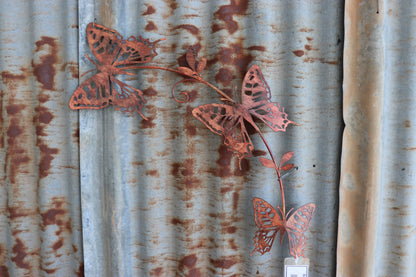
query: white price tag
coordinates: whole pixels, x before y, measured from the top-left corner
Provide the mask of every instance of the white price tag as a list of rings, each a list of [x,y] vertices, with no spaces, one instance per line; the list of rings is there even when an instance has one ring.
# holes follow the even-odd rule
[[[284,276],[287,277],[308,277],[309,259],[297,258],[299,259],[290,258],[286,258],[285,261],[285,269]]]
[[[302,266],[288,265],[290,266],[285,266],[285,277],[307,277],[308,275],[308,266],[306,265]]]

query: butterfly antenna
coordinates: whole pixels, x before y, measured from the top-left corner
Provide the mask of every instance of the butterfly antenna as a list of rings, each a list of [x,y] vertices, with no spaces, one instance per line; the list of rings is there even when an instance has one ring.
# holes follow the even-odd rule
[[[167,38],[162,38],[160,39],[155,41],[151,44],[155,44],[161,41],[167,40],[165,39]]]

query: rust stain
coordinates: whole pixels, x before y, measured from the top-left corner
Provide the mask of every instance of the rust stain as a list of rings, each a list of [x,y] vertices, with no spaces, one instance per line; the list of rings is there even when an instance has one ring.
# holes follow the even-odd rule
[[[145,175],[150,176],[159,177],[159,173],[158,170],[147,170],[145,173]]]
[[[72,135],[72,136],[78,144],[79,142],[79,137],[80,133],[79,124],[74,130],[74,131]]]
[[[223,233],[227,233],[232,234],[236,232],[237,230],[238,229],[234,226],[230,226],[232,227],[227,227],[223,229]]]
[[[311,32],[315,29],[309,28],[308,28],[304,27],[306,28],[302,28],[298,31],[303,32]]]
[[[235,67],[238,71],[240,73],[238,77],[244,76],[246,74],[249,64],[253,61],[254,57],[250,54],[246,53],[242,44],[243,43],[235,43],[230,45],[231,47],[220,48],[217,54],[213,59],[209,60],[207,64],[211,65],[219,61],[220,62],[225,65],[231,65]]]
[[[187,110],[185,120],[185,126],[186,134],[188,137],[192,137],[196,136],[197,132],[196,131],[196,126],[194,120],[193,121],[192,110],[193,109],[191,106],[187,106]]]
[[[25,80],[28,77],[24,74],[15,74],[8,71],[5,71],[1,72],[2,81],[4,84],[8,84],[9,82],[13,82]]]
[[[72,223],[71,218],[68,213],[69,213],[65,206],[68,204],[65,199],[61,197],[54,197],[51,204],[49,206],[50,208],[46,211],[40,214],[42,221],[42,230],[45,230],[47,226],[52,225],[57,225],[58,229],[55,234],[58,236],[65,232],[72,233]]]
[[[6,111],[9,115],[13,115],[18,113],[23,110],[26,106],[27,105],[21,104],[11,104],[7,106],[6,107]]]
[[[250,163],[248,159],[242,159],[240,163],[240,164],[235,165],[234,175],[237,176],[245,176],[250,170]]]
[[[217,166],[217,168],[213,169],[209,169],[208,172],[209,172],[215,176],[220,177],[229,177],[233,175],[231,170],[230,167],[230,163],[232,159],[233,155],[233,152],[229,150],[229,149],[226,145],[222,143],[219,147],[218,151],[219,155],[219,157],[216,162]]]
[[[184,276],[194,277],[201,276],[200,272],[198,268],[196,268],[197,260],[197,258],[195,254],[191,254],[191,255],[186,256],[179,261],[179,263],[178,268],[180,273],[184,273],[186,275]]]
[[[52,245],[52,249],[54,249],[56,251],[63,246],[64,242],[63,244],[63,238],[59,238],[59,240]]]
[[[311,42],[313,39],[314,38],[308,37],[305,38],[309,41],[307,42]]]
[[[224,22],[224,24],[214,24],[212,27],[212,32],[214,33],[219,31],[225,29],[231,34],[235,33],[238,29],[238,22],[233,19],[233,16],[238,15],[245,15],[248,6],[249,0],[231,0],[229,5],[223,5],[214,13],[214,17]]]
[[[14,239],[16,240],[14,245],[12,249],[14,256],[11,257],[12,262],[14,262],[18,268],[30,269],[30,266],[27,260],[26,262],[25,259],[29,254],[27,252],[27,248],[24,244],[22,240],[18,238]]]
[[[72,78],[77,79],[79,78],[79,64],[76,62],[69,62],[62,65],[62,71],[69,70],[71,73]]]
[[[231,83],[235,78],[234,74],[229,70],[226,68],[221,68],[215,76],[215,81],[224,85],[225,86],[229,86]]]
[[[304,46],[306,50],[310,51],[312,48],[310,45],[307,44]]]
[[[151,31],[158,30],[157,26],[155,25],[153,21],[149,21],[147,25],[145,26],[145,30],[147,31]]]
[[[404,125],[406,128],[410,128],[411,126],[411,121],[409,120],[405,120]]]
[[[232,191],[233,187],[232,188],[232,184],[229,186],[225,186],[227,187],[223,186],[221,187],[220,192],[222,194],[228,193],[228,192]]]
[[[228,269],[232,267],[236,262],[236,261],[228,259],[214,259],[210,258],[210,262],[213,266],[217,268]]]
[[[239,249],[239,248],[235,242],[235,240],[233,239],[229,239],[230,248],[236,251]]]
[[[44,103],[49,101],[50,100],[50,96],[46,94],[42,93],[40,94],[39,94],[37,98],[40,103]]]
[[[266,48],[263,46],[253,45],[255,46],[251,46],[246,49],[250,50],[261,51],[266,51]]]
[[[147,112],[146,118],[149,120],[143,120],[141,121],[140,126],[142,129],[151,129],[156,126],[156,123],[153,122],[157,115],[157,108],[153,105],[148,104],[146,107],[146,114]]]
[[[4,265],[1,265],[0,268],[0,276],[3,277],[8,277],[10,276],[8,271],[8,267]]]
[[[144,90],[143,89],[143,94],[147,96],[154,96],[158,95],[158,92],[152,87],[150,87],[148,88]]]
[[[234,192],[233,195],[233,210],[235,210],[236,211],[238,207],[239,195],[239,193],[238,192]]]
[[[41,156],[39,164],[39,172],[40,178],[43,178],[48,176],[50,167],[51,169],[51,164],[54,158],[53,154],[54,155],[59,153],[59,149],[57,148],[51,148],[46,145],[47,144],[39,143],[39,141],[36,143],[40,150]]]
[[[161,267],[157,267],[159,268],[152,269],[150,273],[150,276],[162,276],[163,272],[163,268]]]
[[[20,167],[24,164],[30,162],[30,157],[26,154],[26,150],[20,147],[21,145],[19,141],[19,137],[23,134],[23,129],[19,125],[19,119],[16,114],[10,121],[10,124],[6,131],[8,147],[6,153],[6,162],[4,165],[4,169],[7,173],[7,166],[10,165],[9,172],[9,179],[12,184],[16,184],[16,178],[18,173],[21,172]],[[14,110],[14,107],[11,109]]]
[[[39,60],[32,60],[33,73],[35,76],[37,81],[41,84],[43,89],[50,90],[54,90],[54,83],[55,69],[54,65],[58,62],[58,55],[57,57],[58,49],[57,44],[54,38],[50,37],[42,36],[40,40],[35,43],[36,47],[35,52],[39,54]]]
[[[185,187],[188,191],[188,189],[192,189],[199,188],[201,184],[201,180],[195,177],[194,166],[195,168],[195,161],[192,159],[186,159],[184,162],[180,163],[173,163],[171,166],[171,172],[174,177],[180,179],[180,183],[179,181],[175,186],[178,190],[183,190]],[[193,195],[187,195],[187,200]]]
[[[297,51],[292,51],[297,57],[301,57],[306,53],[302,50],[295,50]]]
[[[153,6],[149,5],[148,4],[147,9],[144,13],[141,14],[144,15],[150,15],[155,13],[156,11],[156,10]]]
[[[23,209],[20,207],[24,204],[20,202],[18,202],[16,206],[7,206],[8,215],[11,220],[13,220],[20,217],[24,217],[32,215],[36,215],[36,212],[31,210]]]
[[[175,225],[179,225],[184,227],[185,228],[191,227],[195,222],[195,220],[191,219],[182,220],[178,218],[172,218],[171,220],[171,224]]]
[[[81,263],[77,271],[75,272],[76,276],[82,277],[86,276],[84,274],[84,265],[85,264]]]
[[[168,5],[171,10],[175,10],[177,9],[177,5],[176,0],[164,0],[164,2]]]
[[[175,31],[177,29],[184,29],[188,31],[193,35],[198,36],[200,31],[199,30],[196,26],[189,24],[182,24],[175,27]]]

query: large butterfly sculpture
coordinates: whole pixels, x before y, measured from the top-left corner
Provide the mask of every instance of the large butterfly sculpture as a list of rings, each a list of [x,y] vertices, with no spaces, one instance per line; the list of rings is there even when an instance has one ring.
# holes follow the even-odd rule
[[[96,65],[96,69],[90,70],[85,73],[96,70],[99,71],[80,84],[73,94],[68,105],[72,109],[100,109],[112,104],[116,110],[120,110],[123,112],[138,112],[145,119],[146,119],[140,110],[146,102],[141,91],[117,79],[113,76],[121,74],[128,75],[133,75],[133,73],[124,71],[135,65],[148,62],[157,54],[155,50],[155,44],[159,41],[151,42],[147,39],[132,36],[125,40],[118,32],[114,30],[95,23],[89,23],[86,29],[88,45],[99,63],[96,63],[86,56],[92,63]]]
[[[282,243],[285,232],[288,231],[289,247],[290,254],[296,258],[300,256],[304,256],[304,251],[306,247],[306,242],[305,233],[309,227],[315,210],[315,204],[312,203],[304,205],[288,216],[291,211],[285,216],[279,206],[278,209],[282,215],[282,217],[280,217],[276,209],[272,207],[269,203],[262,199],[258,198],[253,198],[253,205],[255,216],[255,222],[258,228],[255,234],[254,243],[255,248],[250,255],[251,255],[256,251],[262,254],[270,251],[278,231],[280,231],[281,238],[280,242]]]
[[[285,131],[288,124],[297,124],[287,119],[287,115],[282,107],[276,102],[271,102],[271,92],[262,74],[260,69],[257,65],[253,65],[249,69],[244,78],[242,88],[241,104],[237,103],[217,104],[208,104],[199,106],[193,109],[193,115],[204,124],[213,132],[219,135],[223,135],[225,144],[238,154],[240,165],[243,158],[247,157],[251,157],[251,153],[254,148],[243,121],[245,121],[257,128],[253,120],[252,116],[256,117],[265,123],[275,132],[281,131]]]

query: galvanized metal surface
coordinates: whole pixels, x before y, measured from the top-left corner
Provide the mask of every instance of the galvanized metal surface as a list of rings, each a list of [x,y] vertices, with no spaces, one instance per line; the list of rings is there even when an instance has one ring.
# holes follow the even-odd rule
[[[190,44],[199,49],[198,57],[207,57],[207,67],[202,73],[206,79],[230,93],[235,85],[240,86],[245,73],[252,64],[259,65],[272,91],[272,99],[285,107],[290,119],[301,125],[288,127],[286,133],[276,134],[263,125],[262,129],[276,156],[295,150],[293,160],[300,170],[284,179],[287,208],[296,208],[308,202],[316,202],[316,211],[307,235],[308,245],[304,255],[310,259],[312,276],[411,276],[415,270],[415,166],[415,137],[414,62],[415,4],[411,1],[346,1],[345,6],[345,51],[342,65],[344,10],[344,1],[121,1],[2,1],[0,44],[1,63],[0,216],[0,276],[83,275],[83,261],[87,276],[282,276],[283,258],[289,255],[286,241],[282,247],[277,243],[268,254],[250,256],[256,229],[252,206],[253,197],[260,197],[275,207],[280,203],[279,187],[273,170],[264,168],[256,157],[242,161],[242,168],[218,137],[192,116],[192,109],[203,104],[219,102],[217,94],[206,86],[192,85],[179,87],[190,91],[190,103],[178,104],[170,98],[170,88],[181,78],[172,73],[137,69],[138,75],[120,78],[132,86],[142,89],[148,102],[141,112],[150,119],[146,122],[138,115],[123,114],[111,108],[98,111],[70,111],[67,104],[78,83],[78,58],[81,73],[93,68],[84,56],[91,53],[86,43],[85,27],[96,18],[98,23],[116,29],[124,36],[139,35],[155,40],[165,37],[152,64],[174,68]],[[266,149],[258,135],[250,133],[256,155],[264,154]],[[82,206],[82,240],[80,202]],[[338,184],[342,164],[340,189]]]
[[[343,139],[342,170],[340,189],[340,206],[337,263],[337,276],[414,276],[416,269],[416,247],[415,166],[416,158],[415,149],[415,95],[414,91],[415,67],[413,60],[415,56],[414,43],[416,5],[415,1],[347,1],[345,19],[344,86],[344,118],[346,126]]]
[[[80,112],[80,145],[85,271],[87,276],[257,276],[281,276],[284,257],[289,255],[287,245],[276,245],[269,254],[248,256],[254,248],[253,239],[256,229],[252,207],[253,197],[262,197],[274,206],[280,203],[279,187],[273,170],[262,167],[258,159],[243,160],[241,170],[237,161],[222,143],[220,136],[213,134],[192,116],[192,109],[203,104],[219,102],[219,97],[214,91],[201,85],[184,86],[179,89],[191,91],[191,102],[184,104],[175,103],[169,96],[171,87],[182,78],[168,72],[141,70],[136,76],[123,79],[128,83],[143,90],[147,103],[142,112],[150,121],[144,121],[137,115],[125,115],[112,109]],[[208,58],[207,67],[202,73],[206,79],[231,93],[234,85],[239,86],[250,65],[258,63],[272,91],[272,99],[283,105],[290,118],[301,126],[288,126],[286,133],[277,134],[262,127],[275,155],[280,156],[291,150],[295,151],[294,161],[299,167],[297,173],[285,179],[287,206],[296,208],[305,203],[315,202],[317,207],[311,227],[307,233],[308,245],[305,255],[311,259],[311,276],[334,276],[335,260],[337,209],[341,131],[343,127],[341,116],[341,76],[343,2],[332,1],[233,1],[229,2],[197,1],[107,1],[80,1],[80,73],[92,68],[83,55],[90,52],[84,35],[87,24],[97,18],[97,23],[116,29],[124,36],[139,35],[155,40],[165,37],[152,64],[168,67],[176,67],[178,57],[184,55],[190,44],[199,48],[198,57]],[[262,154],[266,149],[257,135],[251,135],[257,154]]]
[[[67,109],[67,97],[76,87],[78,78],[77,7],[76,2],[60,1],[1,1],[0,21],[1,95],[0,182],[0,276],[83,276],[83,258],[82,251],[78,144],[79,140],[78,127],[78,115]]]

